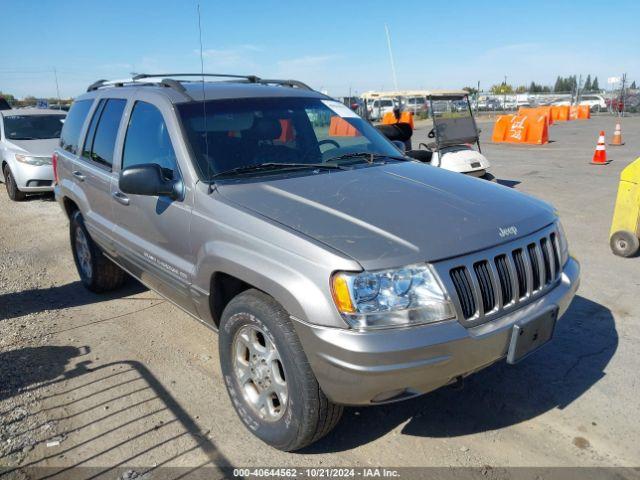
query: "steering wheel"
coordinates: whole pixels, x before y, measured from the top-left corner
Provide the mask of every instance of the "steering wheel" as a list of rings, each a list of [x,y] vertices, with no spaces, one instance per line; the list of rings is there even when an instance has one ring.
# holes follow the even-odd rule
[[[335,148],[337,149],[340,148],[340,144],[334,140],[330,139],[325,139],[318,142],[318,146],[319,148],[323,145],[327,145],[327,144],[331,145]]]

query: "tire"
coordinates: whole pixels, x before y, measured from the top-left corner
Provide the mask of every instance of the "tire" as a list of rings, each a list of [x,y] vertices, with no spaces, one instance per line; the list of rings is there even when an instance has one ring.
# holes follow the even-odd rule
[[[311,369],[288,314],[273,298],[260,291],[251,289],[243,292],[231,300],[222,314],[219,341],[220,360],[226,387],[235,410],[247,428],[261,440],[277,449],[285,451],[295,451],[311,444],[330,432],[338,422],[344,407],[331,403],[322,391]],[[280,363],[272,360],[261,368],[260,357],[255,361],[252,351],[242,339],[249,332],[255,332],[259,345],[261,336],[267,351],[270,344],[276,347]],[[281,384],[285,382],[286,400],[280,403],[281,395],[273,393],[265,403],[271,406],[261,410],[251,402],[260,387],[264,393]],[[247,369],[255,367],[255,372],[241,384],[239,368]],[[266,371],[268,384],[262,383]],[[279,406],[272,410],[274,403]],[[265,369],[260,373],[259,368]]]
[[[640,240],[634,233],[627,231],[618,231],[611,236],[610,243],[611,248],[614,254],[623,257],[631,257],[638,253],[640,246]]]
[[[70,240],[74,261],[83,285],[89,290],[96,293],[111,291],[117,289],[123,284],[127,277],[125,272],[107,258],[104,255],[99,247],[91,238],[85,226],[81,212],[77,210],[71,215],[70,226]]]
[[[26,193],[23,192],[18,189],[16,182],[8,165],[5,165],[3,175],[4,173],[5,185],[9,198],[14,201],[24,201],[27,197]]]

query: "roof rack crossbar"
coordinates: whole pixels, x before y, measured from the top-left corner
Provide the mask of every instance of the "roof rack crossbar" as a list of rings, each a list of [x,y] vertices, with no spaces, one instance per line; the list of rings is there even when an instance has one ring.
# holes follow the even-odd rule
[[[299,88],[312,91],[312,88],[306,84],[300,81],[289,79],[285,80],[281,79],[259,79],[258,83],[265,84],[272,84]]]
[[[93,83],[87,88],[87,92],[89,92],[97,89],[104,84],[109,81],[105,79],[101,79]]]
[[[238,75],[230,74],[202,73],[163,73],[159,74],[140,74],[136,75],[132,78],[134,81],[148,78],[161,77],[165,78],[182,77],[209,77],[230,78],[234,78],[245,79],[253,83],[260,81],[259,77],[252,75]]]

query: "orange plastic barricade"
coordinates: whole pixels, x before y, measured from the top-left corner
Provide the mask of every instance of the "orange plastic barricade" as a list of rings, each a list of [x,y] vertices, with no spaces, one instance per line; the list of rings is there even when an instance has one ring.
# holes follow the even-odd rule
[[[291,142],[293,141],[295,137],[294,133],[293,126],[290,119],[281,119],[279,120],[281,127],[281,134],[278,140],[284,143]]]
[[[389,112],[385,113],[382,120],[382,124],[389,125],[399,123],[406,123],[410,125],[413,131],[414,127],[414,116],[413,112],[409,112],[405,111],[406,112],[401,112],[400,119],[398,120],[393,112]]]
[[[570,120],[570,107],[567,105],[562,105],[558,106],[552,106],[551,108],[553,121],[566,121]]]
[[[578,118],[578,106],[576,105],[571,105],[570,108],[569,119],[572,120],[577,120]]]
[[[400,118],[399,122],[402,123],[406,123],[410,125],[413,131],[414,127],[414,116],[413,112],[404,111],[406,112],[402,112]]]
[[[589,105],[580,105],[576,108],[578,109],[577,114],[577,119],[590,119],[590,112],[591,110]]]
[[[497,117],[492,136],[492,141],[496,143],[511,143],[534,144],[539,145],[548,143],[548,120],[546,115],[531,116],[529,115],[506,115]]]
[[[397,118],[393,112],[388,112],[386,113],[385,113],[382,120],[382,124],[387,125],[394,124],[398,122]]]
[[[540,106],[535,109],[542,115],[546,115],[548,118],[549,125],[552,125],[554,120],[552,116],[552,107],[550,106]]]
[[[536,121],[539,116],[544,116],[549,125],[551,122],[550,113],[543,107],[530,108],[528,107],[520,107],[518,111],[518,115],[521,116],[523,115],[531,118]]]
[[[356,137],[361,135],[359,131],[344,119],[338,116],[332,116],[331,118],[329,130],[329,136],[338,137]]]
[[[511,122],[515,115],[499,115],[496,119],[492,135],[492,142],[499,143],[504,142],[507,135],[507,131],[512,123]]]

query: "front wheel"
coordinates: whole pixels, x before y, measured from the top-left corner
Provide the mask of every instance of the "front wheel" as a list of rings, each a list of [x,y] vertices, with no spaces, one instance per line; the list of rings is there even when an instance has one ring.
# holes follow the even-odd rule
[[[110,291],[116,289],[122,285],[126,279],[126,273],[107,258],[105,257],[100,248],[91,238],[85,226],[83,217],[80,211],[76,210],[71,217],[70,224],[70,238],[73,257],[81,280],[84,286],[91,291],[98,293]]]
[[[18,189],[15,179],[8,165],[5,165],[4,171],[5,185],[9,198],[14,201],[24,201],[28,195]]]
[[[311,369],[288,314],[273,298],[257,290],[247,290],[230,301],[222,315],[219,339],[220,360],[226,386],[234,408],[245,425],[252,433],[269,445],[284,451],[295,451],[315,442],[333,429],[340,419],[343,408],[330,402],[323,393]]]

